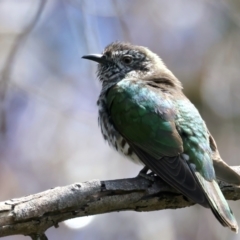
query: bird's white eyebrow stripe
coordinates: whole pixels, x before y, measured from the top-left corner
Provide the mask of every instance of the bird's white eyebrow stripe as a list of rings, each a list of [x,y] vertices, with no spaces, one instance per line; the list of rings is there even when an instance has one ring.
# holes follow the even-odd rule
[[[119,51],[115,51],[113,54],[113,56],[124,55],[129,54],[133,55],[134,54],[136,59],[142,59],[147,56],[144,56],[146,55],[140,53],[139,51],[135,50],[117,50]]]
[[[127,54],[131,51],[128,50],[118,50],[120,51],[115,51],[115,54],[113,55],[118,55]]]
[[[124,50],[123,49],[122,54],[128,54],[129,52],[129,50]]]

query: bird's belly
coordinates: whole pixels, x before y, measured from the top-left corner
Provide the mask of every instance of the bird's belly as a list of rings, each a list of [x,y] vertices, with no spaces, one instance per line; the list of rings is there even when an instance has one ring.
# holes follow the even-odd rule
[[[116,145],[117,145],[117,147],[113,145],[111,146],[113,147],[122,155],[126,156],[128,159],[138,164],[143,164],[136,154],[134,153],[132,149],[126,141],[121,137],[120,136],[119,140]]]
[[[99,125],[101,129],[102,134],[104,138],[108,143],[108,144],[116,150],[121,154],[125,156],[129,159],[135,162],[135,163],[142,164],[142,163],[138,157],[133,151],[129,144],[127,142],[119,133],[111,122],[110,118],[107,113],[103,111],[99,111],[99,116],[98,121],[99,119]]]

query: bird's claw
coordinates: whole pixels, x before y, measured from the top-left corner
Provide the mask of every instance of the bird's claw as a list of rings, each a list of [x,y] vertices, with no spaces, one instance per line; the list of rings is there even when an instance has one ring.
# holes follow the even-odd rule
[[[137,177],[142,177],[153,182],[155,181],[154,173],[151,171],[150,173],[146,173],[149,171],[149,168],[145,166],[139,173]]]

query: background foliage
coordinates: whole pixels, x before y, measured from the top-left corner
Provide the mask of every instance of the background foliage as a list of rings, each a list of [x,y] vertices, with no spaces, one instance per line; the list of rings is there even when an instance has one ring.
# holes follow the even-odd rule
[[[104,142],[97,124],[97,110],[96,101],[101,88],[96,78],[96,64],[81,59],[81,55],[101,52],[105,46],[113,41],[120,40],[146,46],[160,55],[164,62],[183,83],[185,93],[198,108],[217,142],[223,159],[231,165],[240,165],[240,123],[240,2],[236,0],[227,1],[223,0],[154,0],[150,1],[138,0],[53,0],[49,1],[13,0],[0,0],[0,7],[0,172],[0,201],[38,192],[53,187],[93,179],[115,179],[136,176],[141,167],[125,160],[111,149]],[[47,230],[48,239],[97,239],[101,240],[124,239],[128,240],[163,239],[171,240],[210,239],[240,239],[240,235],[236,235],[220,225],[210,211],[199,206],[189,208],[146,213],[125,212],[115,213],[80,219],[82,227],[74,230],[64,224],[60,224],[60,228]],[[231,202],[230,204],[240,224],[239,202]],[[26,238],[17,236],[5,238],[11,240]]]

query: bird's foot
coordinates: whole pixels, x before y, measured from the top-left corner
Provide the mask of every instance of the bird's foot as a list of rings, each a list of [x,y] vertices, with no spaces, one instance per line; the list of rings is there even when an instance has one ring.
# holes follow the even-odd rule
[[[142,177],[153,182],[155,181],[155,179],[154,175],[156,175],[151,171],[150,173],[146,173],[150,170],[149,168],[145,166],[139,173],[137,176],[138,177]]]

